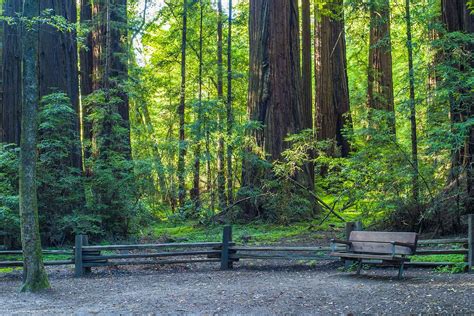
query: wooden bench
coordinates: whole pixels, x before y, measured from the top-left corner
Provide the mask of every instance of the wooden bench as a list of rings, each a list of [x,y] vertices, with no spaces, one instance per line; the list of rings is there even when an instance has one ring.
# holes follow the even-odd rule
[[[357,274],[360,274],[362,266],[362,260],[381,260],[383,264],[398,266],[399,268],[398,279],[403,278],[404,264],[410,260],[408,256],[413,255],[416,251],[418,236],[416,233],[399,232],[380,232],[358,231],[352,231],[348,241],[332,239],[331,246],[333,250],[330,255],[344,259],[357,261],[358,265]],[[347,251],[336,251],[336,245],[341,244],[347,245]]]

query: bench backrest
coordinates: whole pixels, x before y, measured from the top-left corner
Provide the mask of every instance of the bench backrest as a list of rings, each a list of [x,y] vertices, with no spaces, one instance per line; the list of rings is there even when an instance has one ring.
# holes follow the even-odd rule
[[[413,248],[398,246],[395,247],[395,254],[410,255],[415,252],[418,238],[417,233],[403,232],[381,232],[359,231],[352,231],[349,240],[352,244],[351,251],[363,253],[386,254],[393,254],[393,246],[389,242],[399,242],[412,245]],[[386,243],[379,243],[381,242],[388,242]]]

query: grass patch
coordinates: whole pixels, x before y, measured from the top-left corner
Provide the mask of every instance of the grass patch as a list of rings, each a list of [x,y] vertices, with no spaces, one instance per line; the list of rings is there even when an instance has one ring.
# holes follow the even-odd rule
[[[466,264],[464,261],[464,255],[455,255],[457,254],[452,255],[446,254],[448,255],[437,255],[415,256],[410,257],[412,262],[447,262],[454,263],[451,265],[441,266],[434,269],[435,271],[443,273],[460,273],[464,272],[466,268]]]
[[[233,240],[238,241],[245,240],[252,244],[267,243],[272,243],[284,240],[288,241],[301,239],[302,237],[310,235],[317,238],[310,228],[313,224],[310,222],[296,223],[289,225],[276,225],[259,223],[242,225],[238,224],[233,225]],[[222,237],[223,225],[218,225],[207,227],[199,225],[193,222],[189,222],[177,225],[169,223],[163,222],[152,227],[146,234],[155,238],[166,237],[178,241],[193,242],[212,241],[216,242],[221,241]],[[342,223],[338,229],[343,227]]]
[[[0,268],[0,274],[4,274],[14,272],[12,271],[22,270],[22,268]]]
[[[419,256],[415,255],[410,257],[413,263],[414,262],[444,262],[463,263],[464,261],[464,255],[459,255],[453,254],[455,255],[433,255]]]

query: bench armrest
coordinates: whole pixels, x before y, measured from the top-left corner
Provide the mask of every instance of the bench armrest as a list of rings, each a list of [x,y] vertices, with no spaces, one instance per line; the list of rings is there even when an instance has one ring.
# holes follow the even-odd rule
[[[395,241],[391,241],[393,242],[389,242],[393,245],[398,246],[405,247],[409,248],[414,251],[416,250],[416,245],[407,243],[399,242]]]
[[[332,239],[331,240],[331,247],[332,251],[336,251],[336,245],[339,244],[344,244],[349,246],[350,248],[352,244],[352,242],[344,240]]]
[[[344,240],[332,239],[331,238],[331,243],[334,244],[341,244],[350,245],[348,246],[352,245],[352,242]]]

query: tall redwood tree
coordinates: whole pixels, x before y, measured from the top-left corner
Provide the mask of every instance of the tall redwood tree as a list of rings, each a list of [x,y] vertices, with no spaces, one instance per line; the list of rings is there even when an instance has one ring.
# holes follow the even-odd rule
[[[282,158],[282,153],[290,146],[284,139],[290,134],[298,132],[303,128],[302,107],[303,109],[300,58],[298,4],[298,0],[251,0],[250,5],[250,71],[248,105],[248,112],[250,120],[255,121],[261,124],[261,128],[254,129],[251,133],[256,145],[269,161],[275,161]],[[243,167],[243,186],[250,187],[258,187],[263,175],[261,169],[255,165],[252,159],[245,159]],[[305,169],[303,176],[307,185],[311,185],[311,177]],[[249,210],[247,215],[252,216],[256,210]]]
[[[368,104],[369,110],[374,110],[385,111],[388,118],[386,124],[389,130],[394,134],[395,130],[394,96],[393,87],[392,62],[392,51],[390,25],[391,25],[390,16],[390,0],[370,0],[370,42],[368,68]],[[372,118],[370,122],[373,126],[378,126],[377,119]]]
[[[467,188],[467,193],[468,199],[466,205],[466,209],[467,213],[474,213],[474,128],[472,125],[468,130],[463,146],[455,145],[452,154],[452,178],[457,179],[462,174],[462,170],[466,170]],[[442,20],[448,33],[457,32],[461,32],[474,35],[474,16],[468,6],[468,0],[442,0]],[[451,90],[456,90],[450,92],[450,115],[453,125],[463,123],[473,117],[474,113],[474,98],[471,91],[472,87],[464,85],[465,80],[460,81],[454,87],[451,82],[456,82],[457,77],[452,78],[445,76],[448,78],[443,84]],[[470,72],[474,67],[474,45],[470,42],[464,44],[460,47],[464,52],[462,60],[459,60],[458,51],[452,55],[448,52],[443,56],[444,60],[443,62],[457,70],[459,74],[464,74]]]
[[[346,44],[344,27],[343,0],[332,0],[327,7],[332,15],[322,14],[318,14],[315,29],[315,65],[316,87],[316,104],[315,127],[318,140],[334,140],[340,151],[342,157],[346,157],[349,153],[350,148],[347,140],[343,133],[344,127],[350,127],[351,123],[346,53]],[[330,154],[335,154],[334,150],[331,150]]]

